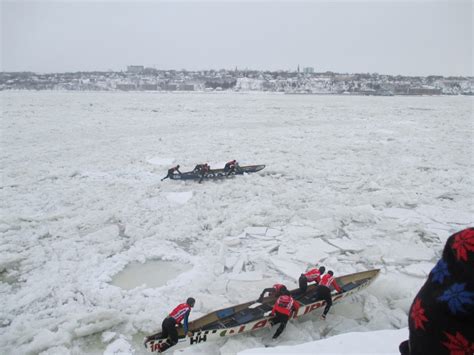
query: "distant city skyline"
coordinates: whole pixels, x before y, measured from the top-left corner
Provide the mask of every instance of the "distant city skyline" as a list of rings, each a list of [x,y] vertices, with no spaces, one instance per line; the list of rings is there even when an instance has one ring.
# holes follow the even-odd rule
[[[415,76],[439,75],[446,76],[472,76],[472,1],[363,2],[359,1],[335,2],[314,1],[294,2],[205,2],[193,1],[171,2],[96,2],[6,1],[1,3],[2,71],[62,72],[124,70],[130,65],[142,65],[162,70],[207,70],[211,69],[294,70],[312,66],[315,72],[364,73]]]

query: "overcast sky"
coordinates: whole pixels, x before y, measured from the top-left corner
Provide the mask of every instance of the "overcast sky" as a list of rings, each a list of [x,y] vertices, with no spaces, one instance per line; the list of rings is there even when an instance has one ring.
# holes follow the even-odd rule
[[[295,70],[298,65],[314,67],[315,71],[360,72],[412,75],[472,75],[473,8],[471,0],[429,1],[344,1],[330,2],[316,1],[296,2],[292,1],[274,2],[229,1],[217,2],[188,1],[184,2],[40,1],[1,1],[2,43],[1,67],[3,71],[61,72],[69,71],[122,70],[132,64],[150,66],[160,69],[207,69],[234,68]]]

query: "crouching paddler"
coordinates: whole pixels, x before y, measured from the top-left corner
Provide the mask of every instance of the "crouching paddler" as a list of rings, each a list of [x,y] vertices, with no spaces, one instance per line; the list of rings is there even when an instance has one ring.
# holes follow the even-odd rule
[[[188,325],[188,321],[189,315],[191,311],[195,304],[195,298],[189,297],[185,303],[180,304],[170,312],[170,314],[163,320],[162,325],[162,332],[161,334],[163,338],[167,338],[167,340],[160,345],[159,352],[163,352],[178,343],[178,333],[177,329],[181,324],[184,319],[183,329],[184,327],[184,334],[191,337],[193,335],[191,331],[189,331]],[[149,339],[150,338],[145,338],[145,344]]]

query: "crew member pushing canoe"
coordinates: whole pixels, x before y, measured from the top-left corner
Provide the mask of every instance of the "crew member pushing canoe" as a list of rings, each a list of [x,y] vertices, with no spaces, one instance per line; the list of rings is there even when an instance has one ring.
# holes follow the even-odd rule
[[[283,294],[283,292],[286,292],[287,290],[286,286],[282,284],[275,284],[270,288],[265,288],[262,292],[257,301],[261,303],[263,300],[265,293],[268,293],[269,297],[270,296],[278,297]]]
[[[204,178],[210,171],[210,166],[206,163],[204,164],[203,164],[201,169],[200,171],[201,177],[199,181],[200,184]]]
[[[189,297],[185,303],[180,304],[170,312],[170,314],[163,320],[162,325],[162,334],[163,338],[167,338],[166,342],[162,343],[159,349],[160,353],[168,349],[178,343],[178,336],[177,327],[180,326],[182,321],[184,320],[183,329],[184,327],[184,334],[190,336],[194,335],[189,330],[188,325],[188,321],[189,315],[195,303],[195,298]]]
[[[341,288],[337,283],[333,276],[333,271],[330,271],[322,277],[316,290],[317,299],[326,301],[326,305],[322,315],[320,319],[325,319],[328,312],[332,305],[331,286],[339,293],[343,292]]]
[[[270,320],[270,323],[272,326],[279,323],[280,325],[277,330],[273,336],[273,339],[276,339],[284,330],[289,319],[293,314],[297,314],[300,304],[295,300],[291,297],[290,293],[287,289],[276,301],[273,307],[271,315],[275,317]]]
[[[237,161],[235,160],[231,160],[225,164],[224,171],[225,174],[228,175],[237,171],[237,172],[241,172],[242,171]]]
[[[180,176],[181,174],[180,170],[179,172],[180,165],[176,165],[176,166],[169,169],[167,175],[163,178],[160,180],[162,181],[167,178],[169,178],[177,172]]]
[[[319,284],[321,277],[324,273],[325,272],[325,268],[326,267],[322,266],[318,269],[314,268],[303,274],[299,277],[299,285],[300,291],[301,293],[305,293],[309,282],[316,282],[316,284]]]

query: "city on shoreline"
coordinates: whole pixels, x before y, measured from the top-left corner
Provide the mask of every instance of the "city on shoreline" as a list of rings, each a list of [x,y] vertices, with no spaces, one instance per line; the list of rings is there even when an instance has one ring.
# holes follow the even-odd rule
[[[316,72],[312,67],[298,68],[293,71],[268,71],[228,69],[191,71],[185,70],[160,70],[139,65],[130,65],[126,71],[49,73],[41,74],[30,72],[0,72],[0,90],[63,90],[86,91],[225,91],[246,92],[250,91],[265,92],[278,92],[288,94],[315,94],[326,95],[335,94],[384,96],[403,95],[474,95],[474,77],[413,76],[387,75],[372,73],[352,74],[328,72]]]

